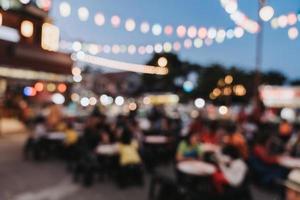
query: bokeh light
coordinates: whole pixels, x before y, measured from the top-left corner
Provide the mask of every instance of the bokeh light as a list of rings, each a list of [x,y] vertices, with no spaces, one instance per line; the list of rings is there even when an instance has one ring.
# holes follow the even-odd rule
[[[218,112],[222,115],[226,115],[228,112],[228,108],[227,107],[223,105],[224,106],[220,106],[218,111],[220,111]]]
[[[54,93],[51,98],[52,102],[55,104],[59,105],[64,104],[65,100],[65,98],[62,94],[58,93]]]
[[[193,38],[195,38],[197,35],[197,28],[194,26],[190,26],[188,29],[187,33],[188,37]]]
[[[117,96],[115,99],[115,104],[119,106],[122,106],[123,105],[125,101],[124,97],[120,96]]]
[[[197,98],[194,102],[194,105],[198,108],[203,108],[205,105],[205,100],[201,98]]]
[[[179,26],[178,26],[176,30],[178,37],[182,38],[185,37],[186,33],[186,27],[182,25],[181,25]]]
[[[127,19],[125,23],[125,29],[130,32],[134,31],[135,29],[136,24],[134,20],[132,19]]]
[[[89,17],[89,10],[85,7],[80,7],[78,10],[78,16],[80,21],[87,21]]]
[[[150,28],[150,26],[148,22],[143,22],[142,24],[141,22],[140,29],[143,34],[144,32],[144,34],[149,32]]]
[[[71,7],[69,3],[64,1],[60,3],[59,8],[60,15],[63,17],[67,17],[70,16],[71,12]]]
[[[34,87],[37,92],[42,92],[44,89],[44,84],[42,82],[39,82],[35,83]]]
[[[267,21],[271,20],[274,15],[274,9],[270,6],[265,6],[261,8],[259,12],[259,15],[262,20],[267,22]]]
[[[288,30],[288,35],[291,40],[294,40],[298,37],[299,33],[298,29],[295,27],[293,27]]]
[[[162,28],[160,24],[154,24],[152,27],[152,31],[153,35],[157,36],[161,34],[162,32]]]
[[[118,28],[120,25],[121,24],[121,20],[119,16],[115,15],[113,17],[112,15],[111,22],[111,23],[114,28]]]
[[[202,39],[205,39],[207,35],[207,29],[205,27],[201,27],[198,31],[198,37]]]
[[[94,18],[95,24],[99,26],[103,26],[105,23],[105,18],[103,14],[101,13],[97,13]]]
[[[166,27],[165,25],[164,31],[165,35],[169,36],[173,34],[173,27],[171,25],[167,25]]]
[[[168,63],[168,62],[167,58],[163,57],[160,57],[157,62],[158,66],[162,67],[166,67]]]

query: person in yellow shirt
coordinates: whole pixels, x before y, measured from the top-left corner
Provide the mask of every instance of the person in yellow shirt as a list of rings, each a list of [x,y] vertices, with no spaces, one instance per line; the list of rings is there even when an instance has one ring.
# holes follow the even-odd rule
[[[66,146],[70,146],[76,144],[76,143],[78,140],[78,133],[73,129],[71,125],[67,125],[67,127],[64,132],[65,132],[66,138],[65,136],[65,140],[64,142]]]
[[[73,129],[73,127],[71,123],[68,123],[64,131],[65,135],[64,146],[64,153],[67,163],[67,168],[70,169],[72,168],[75,161],[78,156],[77,154],[78,154],[77,148],[78,146],[76,145],[78,141],[79,137],[77,132]]]
[[[133,138],[131,133],[128,129],[124,129],[121,139],[121,141],[119,144],[119,162],[120,166],[119,181],[119,186],[123,188],[124,187],[128,186],[129,184],[133,182],[134,184],[143,185],[142,159],[139,154],[139,150],[138,143],[139,142],[134,139]]]

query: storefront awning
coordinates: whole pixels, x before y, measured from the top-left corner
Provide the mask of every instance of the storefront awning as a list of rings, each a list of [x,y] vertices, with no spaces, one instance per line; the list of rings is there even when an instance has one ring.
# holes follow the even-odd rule
[[[39,47],[36,47],[23,44],[0,40],[0,65],[5,66],[11,68],[18,68],[31,70],[35,71],[55,73],[59,74],[70,75],[73,63],[72,58],[71,60],[70,55],[58,52],[53,52],[44,50]]]

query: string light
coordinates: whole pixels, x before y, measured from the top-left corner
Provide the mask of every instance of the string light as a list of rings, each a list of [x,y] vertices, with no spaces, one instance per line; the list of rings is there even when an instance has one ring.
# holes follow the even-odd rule
[[[90,97],[89,99],[89,103],[92,107],[93,106],[97,104],[97,99],[94,97]]]
[[[192,26],[188,28],[188,32],[187,33],[188,37],[193,38],[195,38],[197,35],[197,28],[194,26]]]
[[[238,9],[238,5],[237,0],[220,0],[221,5],[230,16],[231,19],[236,25],[241,27],[250,33],[254,34],[258,32],[260,29],[259,25],[256,21],[252,20],[249,18],[242,12]]]
[[[140,27],[141,32],[145,34],[149,32],[150,28],[150,26],[148,22],[143,22]]]
[[[152,31],[153,35],[158,36],[162,33],[162,29],[161,25],[157,24],[154,24],[152,27]]]
[[[171,25],[167,25],[166,27],[165,25],[164,31],[165,35],[169,36],[173,34],[173,27]]]
[[[94,18],[95,24],[99,26],[103,26],[105,23],[105,18],[103,14],[101,13],[97,13]]]
[[[122,70],[126,71],[130,71],[139,73],[154,74],[161,75],[165,75],[168,73],[168,69],[164,67],[159,67],[146,65],[142,65],[129,63],[118,61],[108,59],[85,54],[80,58],[78,58],[78,60],[84,62],[99,66],[106,67],[114,69]]]
[[[127,21],[126,19],[125,26],[126,30],[130,32],[134,31],[136,25],[134,20],[132,19],[128,19]]]
[[[185,37],[186,33],[186,27],[182,25],[181,25],[179,26],[178,26],[176,30],[178,37],[182,38]]]
[[[194,47],[197,48],[201,48],[203,45],[203,40],[199,38],[196,38],[194,41]]]
[[[80,7],[78,10],[78,16],[81,22],[82,21],[87,21],[89,17],[89,10],[85,7]]]
[[[57,90],[61,93],[62,93],[66,92],[67,88],[66,84],[62,83],[61,83],[57,86]]]
[[[60,3],[59,8],[60,15],[63,17],[67,17],[70,16],[71,12],[71,8],[70,4],[64,1]]]
[[[51,98],[52,102],[58,105],[64,104],[65,100],[65,98],[62,94],[58,93],[54,93],[56,94],[53,94]]]
[[[38,83],[35,83],[34,87],[37,92],[42,92],[44,89],[44,84],[40,82],[36,82]]]
[[[78,102],[80,100],[80,96],[76,93],[72,93],[71,96],[71,100],[74,102]]]
[[[203,108],[205,105],[205,100],[201,98],[197,98],[194,102],[194,105],[198,108]]]
[[[54,92],[56,89],[56,85],[54,83],[51,83],[47,84],[47,90],[50,92]]]
[[[26,38],[32,37],[34,30],[34,26],[32,22],[27,20],[24,20],[21,24],[21,33],[24,37],[28,37]]]
[[[261,8],[259,12],[259,15],[262,20],[267,22],[267,21],[271,20],[274,14],[274,9],[270,6],[265,6]]]
[[[125,102],[124,97],[120,96],[119,96],[115,98],[115,104],[119,106],[122,106],[124,103]]]
[[[226,115],[228,112],[228,108],[227,107],[223,105],[224,106],[220,106],[219,109],[219,113],[222,115]]]
[[[291,40],[294,40],[298,37],[299,33],[298,29],[295,27],[293,27],[288,30],[288,35]]]
[[[112,26],[115,28],[119,27],[121,23],[121,20],[119,16],[115,15],[113,17],[112,15],[111,22]]]
[[[160,57],[157,62],[158,66],[162,67],[166,67],[168,63],[168,60],[164,57]]]

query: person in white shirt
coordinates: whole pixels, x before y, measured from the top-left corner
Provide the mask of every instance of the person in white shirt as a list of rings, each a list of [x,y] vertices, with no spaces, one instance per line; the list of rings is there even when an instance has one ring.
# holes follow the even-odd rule
[[[235,146],[229,145],[223,148],[221,156],[218,156],[218,163],[219,169],[215,174],[213,178],[214,178],[214,182],[217,192],[218,192],[224,196],[229,195],[227,196],[232,196],[236,195],[235,192],[240,190],[244,185],[246,178],[248,170],[247,166],[243,159],[242,159],[238,149]]]

